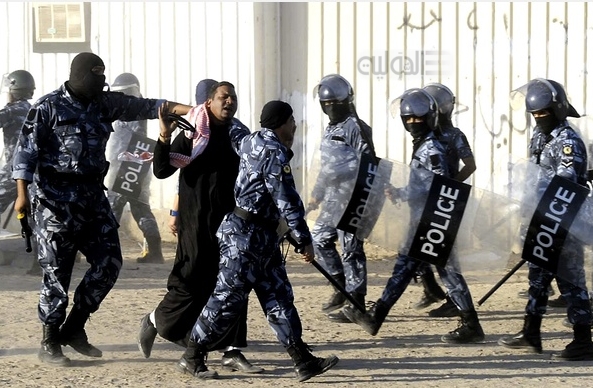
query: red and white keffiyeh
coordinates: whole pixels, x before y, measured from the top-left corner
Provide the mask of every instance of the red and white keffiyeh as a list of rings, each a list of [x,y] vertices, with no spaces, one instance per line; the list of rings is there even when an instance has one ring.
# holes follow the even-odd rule
[[[205,150],[210,136],[209,119],[208,113],[205,104],[201,104],[193,107],[187,114],[187,120],[197,129],[193,132],[188,130],[184,130],[184,134],[188,139],[192,139],[192,151],[190,156],[178,153],[172,152],[169,155],[170,159],[169,163],[176,168],[182,168],[186,166]]]

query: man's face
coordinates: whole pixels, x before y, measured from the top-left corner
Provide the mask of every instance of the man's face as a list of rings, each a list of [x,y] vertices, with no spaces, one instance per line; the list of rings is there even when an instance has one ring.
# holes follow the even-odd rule
[[[215,95],[207,101],[207,106],[209,109],[211,114],[215,120],[221,123],[228,123],[234,116],[237,109],[237,96],[233,87],[226,85],[224,85],[217,88]]]
[[[294,136],[297,128],[294,116],[291,115],[287,122],[280,127],[276,130],[278,137],[283,145],[290,149],[292,147],[294,140]]]

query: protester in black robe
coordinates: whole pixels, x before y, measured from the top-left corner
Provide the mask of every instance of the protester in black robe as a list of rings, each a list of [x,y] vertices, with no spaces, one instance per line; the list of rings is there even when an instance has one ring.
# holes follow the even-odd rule
[[[233,210],[235,205],[233,189],[238,172],[239,158],[231,146],[229,131],[230,125],[241,125],[248,134],[250,130],[234,117],[237,107],[237,100],[234,86],[227,82],[218,82],[210,88],[207,100],[204,105],[209,119],[207,145],[195,156],[196,141],[182,131],[170,145],[170,134],[160,135],[154,152],[153,169],[154,175],[160,179],[168,178],[176,172],[178,164],[172,163],[171,155],[183,155],[189,164],[180,168],[178,193],[179,197],[179,208],[177,216],[177,227],[178,241],[174,265],[168,279],[167,292],[155,310],[142,319],[138,341],[141,352],[148,359],[157,333],[167,340],[186,346],[191,329],[214,288],[218,274],[220,253],[216,233],[224,215]],[[224,367],[256,374],[264,370],[250,364],[238,348],[246,347],[246,328],[247,308],[238,321],[212,350],[226,349],[221,362]]]

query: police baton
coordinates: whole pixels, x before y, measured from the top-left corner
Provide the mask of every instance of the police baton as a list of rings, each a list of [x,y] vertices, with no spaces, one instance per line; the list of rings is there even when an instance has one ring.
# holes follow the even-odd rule
[[[487,294],[485,294],[477,303],[477,305],[480,306],[499,288],[522,266],[525,264],[526,260],[522,259],[499,281]]]
[[[355,307],[363,314],[365,313],[365,307],[352,297],[352,295],[346,291],[346,289],[333,278],[318,262],[313,259],[310,262],[339,292]],[[290,243],[295,246],[294,252],[301,254],[303,253],[303,247],[298,247],[293,239],[290,235],[290,233],[285,233],[282,239],[286,239]]]
[[[345,290],[345,288],[336,281],[318,262],[313,259],[310,263],[325,277],[326,277],[329,282],[342,294],[347,298],[350,303],[354,306],[363,314],[365,314],[365,307],[352,297],[352,295]]]
[[[21,226],[21,235],[24,239],[25,237],[26,248],[26,252],[31,252],[32,250],[31,242],[32,230],[28,223],[28,219],[27,215],[24,211],[23,213],[18,213],[17,218],[20,222]]]

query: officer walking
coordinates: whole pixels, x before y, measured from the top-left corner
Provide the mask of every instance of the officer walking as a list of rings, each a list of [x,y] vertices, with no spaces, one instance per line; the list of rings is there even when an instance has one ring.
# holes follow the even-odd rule
[[[433,97],[423,89],[409,89],[400,98],[400,115],[405,128],[413,138],[413,154],[411,164],[412,172],[407,188],[401,189],[391,188],[390,195],[392,200],[407,200],[412,213],[410,219],[418,220],[425,206],[425,194],[430,188],[422,181],[413,181],[414,169],[447,176],[449,172],[444,148],[433,132],[437,127],[438,107]],[[360,325],[371,335],[376,335],[390,310],[406,289],[422,262],[405,254],[399,253],[394,268],[380,299],[364,314],[351,306],[344,307],[344,313],[349,319]],[[483,342],[484,334],[467,285],[462,275],[455,268],[456,257],[451,256],[447,264],[448,269],[437,267],[438,274],[446,287],[449,295],[460,311],[461,321],[458,328],[441,337],[442,342],[462,344]],[[408,239],[413,237],[415,231],[410,231]]]
[[[338,362],[338,357],[319,358],[312,355],[309,348],[302,340],[302,325],[294,303],[293,290],[287,275],[276,230],[281,216],[285,219],[291,234],[291,240],[302,254],[305,261],[313,260],[314,254],[310,233],[304,216],[305,210],[296,189],[289,161],[293,155],[291,148],[296,127],[291,106],[283,101],[270,101],[264,107],[261,114],[261,130],[245,136],[242,131],[231,131],[231,139],[241,159],[235,190],[236,208],[225,216],[217,232],[221,250],[220,269],[215,289],[197,320],[192,331],[188,347],[178,365],[181,370],[202,379],[217,378],[217,373],[208,369],[205,363],[206,354],[236,320],[247,303],[249,293],[254,290],[272,329],[293,360],[297,379],[302,382],[327,371]]]
[[[314,186],[307,209],[314,210],[323,202],[331,202],[345,190],[343,186],[353,184],[355,180],[344,177],[356,176],[363,154],[374,155],[371,127],[358,118],[355,108],[353,88],[345,78],[337,74],[331,74],[322,78],[315,88],[323,111],[329,118],[329,124],[324,131],[321,147],[321,171]],[[321,213],[312,229],[313,243],[320,263],[324,268],[361,306],[365,306],[365,296],[367,292],[367,260],[364,248],[364,241],[352,234],[339,229],[327,223],[328,215],[333,210],[322,206]],[[343,323],[351,323],[342,312],[330,313],[344,306],[347,301],[346,297],[336,289],[327,303],[322,306],[322,312],[327,313],[330,320]],[[337,252],[336,241],[340,244],[342,252]]]
[[[108,165],[105,155],[106,144],[112,131],[112,123],[117,120],[132,121],[156,118],[164,100],[142,99],[120,93],[103,91],[105,84],[105,66],[103,60],[93,53],[83,52],[72,59],[69,79],[58,89],[39,99],[30,110],[21,132],[13,162],[13,177],[17,182],[16,213],[28,213],[32,209],[35,222],[35,233],[39,248],[39,260],[44,276],[39,298],[38,315],[43,325],[43,338],[38,356],[42,362],[57,365],[69,365],[70,359],[63,354],[61,345],[68,345],[81,354],[91,357],[102,357],[102,352],[89,343],[84,327],[91,314],[95,312],[116,282],[123,262],[116,221],[104,191],[103,181]],[[90,266],[74,293],[73,305],[66,319],[66,312],[69,302],[68,294],[75,257],[78,251],[85,255]],[[191,107],[169,102],[168,110],[185,115]],[[29,203],[28,184],[34,181],[33,202]]]
[[[591,325],[592,313],[586,283],[584,264],[584,252],[582,244],[569,233],[561,250],[567,257],[559,262],[560,276],[529,262],[529,297],[525,310],[523,329],[516,335],[502,337],[498,343],[506,348],[527,350],[538,353],[542,353],[541,330],[542,317],[546,314],[548,298],[548,288],[555,277],[558,288],[568,305],[567,310],[568,320],[573,323],[574,339],[558,354],[552,356],[557,359],[570,361],[593,360],[593,343],[591,339]],[[526,85],[518,89],[525,97],[525,107],[527,112],[532,114],[536,124],[529,146],[530,160],[539,166],[540,179],[550,179],[557,175],[586,187],[587,179],[587,152],[584,142],[565,118],[569,117],[581,117],[568,101],[564,87],[556,81],[545,79],[533,79]]]
[[[438,124],[434,132],[444,148],[449,172],[451,178],[461,182],[465,181],[476,169],[475,159],[468,141],[464,133],[452,123],[452,114],[455,103],[455,96],[449,88],[440,83],[431,83],[422,88],[434,98],[438,106]],[[450,317],[459,316],[459,311],[449,296],[444,293],[436,281],[430,265],[421,265],[420,276],[424,290],[424,297],[414,306],[419,309],[427,307],[431,304],[446,298],[446,302],[437,308],[429,311],[429,317]]]
[[[14,201],[17,191],[16,183],[12,178],[12,161],[21,129],[31,105],[29,101],[33,96],[35,88],[35,81],[33,76],[26,70],[16,70],[3,77],[1,88],[2,92],[7,94],[7,103],[5,107],[0,110],[0,127],[3,131],[4,151],[4,157],[5,163],[0,171],[0,213],[4,213],[10,204]],[[41,270],[36,258],[36,244],[32,244],[33,252],[32,266],[27,272],[27,274],[34,275],[41,275]],[[9,264],[11,260],[4,260],[4,264]],[[2,254],[7,255],[6,251]]]
[[[140,229],[147,244],[147,249],[142,256],[137,258],[138,263],[164,263],[161,245],[161,237],[156,219],[150,207],[149,197],[150,193],[151,169],[147,167],[140,170],[137,180],[141,186],[139,196],[134,197],[109,190],[108,197],[116,218],[120,222],[125,205],[129,203],[131,214]],[[117,171],[122,163],[118,159],[119,154],[127,150],[134,133],[143,137],[147,137],[147,120],[125,122],[118,119],[114,124],[114,131],[107,145],[107,157],[111,164],[110,169]],[[116,77],[111,87],[111,91],[116,91],[136,97],[141,98],[139,81],[135,75],[130,73],[122,73]],[[113,182],[105,182],[108,188],[112,188]],[[115,174],[110,174],[109,177],[115,177]]]

